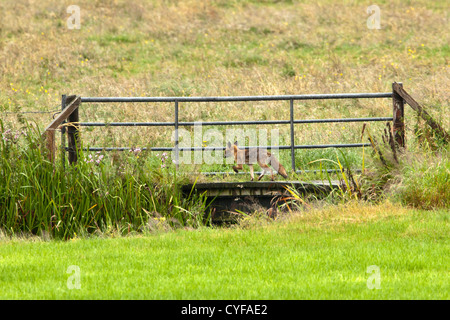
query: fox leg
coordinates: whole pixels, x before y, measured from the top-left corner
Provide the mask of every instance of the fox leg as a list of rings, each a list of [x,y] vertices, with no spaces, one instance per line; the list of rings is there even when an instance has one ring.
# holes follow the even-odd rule
[[[258,177],[258,181],[262,179],[261,178],[265,175],[266,168],[268,167],[267,164],[264,163],[258,160],[258,163],[262,170],[262,172],[260,176]]]
[[[274,174],[272,168],[268,167],[268,169],[271,175],[271,181],[274,181]]]
[[[240,169],[241,171],[243,168],[242,164],[238,164],[240,165],[234,166],[232,167],[235,172],[238,173]]]
[[[253,165],[249,164],[251,179],[252,182],[254,179],[254,170]]]
[[[258,180],[262,180],[260,179],[264,176],[266,172],[270,172],[271,174],[271,178],[272,182],[274,180],[274,176],[272,168],[270,167],[266,164],[262,162],[259,162],[259,164],[262,170],[262,174],[258,177]]]
[[[258,178],[258,181],[262,179],[261,178],[265,175],[265,171],[264,168],[261,174]]]

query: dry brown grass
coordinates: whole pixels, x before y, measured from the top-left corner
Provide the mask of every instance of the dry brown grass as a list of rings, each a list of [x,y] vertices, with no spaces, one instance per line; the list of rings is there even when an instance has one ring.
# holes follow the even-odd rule
[[[328,204],[324,202],[316,202],[312,206],[304,207],[303,210],[298,210],[290,212],[279,212],[275,219],[276,223],[265,214],[265,210],[254,211],[252,215],[247,215],[240,218],[239,223],[236,228],[248,229],[249,228],[282,228],[290,228],[294,225],[302,225],[303,227],[299,232],[307,232],[311,230],[323,230],[332,231],[343,230],[349,225],[366,224],[390,219],[394,219],[398,220],[411,214],[411,209],[388,201],[385,201],[377,204],[365,203],[364,204],[360,201],[350,201],[340,204]]]
[[[78,94],[84,96],[187,96],[263,95],[349,92],[391,92],[391,82],[402,81],[405,88],[448,128],[450,124],[448,113],[449,106],[448,17],[445,1],[415,1],[413,5],[400,1],[380,5],[382,30],[371,30],[366,27],[366,2],[348,2],[341,5],[327,0],[316,3],[261,3],[250,1],[133,1],[78,1],[81,11],[81,30],[69,30],[66,25],[68,3],[46,0],[35,2],[19,0],[1,2],[0,9],[3,15],[0,25],[0,106],[3,111],[53,110],[59,108],[61,94]],[[201,120],[288,119],[288,103],[264,102],[251,103],[197,104],[181,105],[181,121]],[[380,116],[390,115],[391,101],[385,100],[298,102],[296,109],[297,118],[318,118]],[[173,121],[173,106],[169,104],[126,105],[83,105],[81,121]],[[297,126],[298,137],[295,143],[304,144],[319,142],[354,140],[359,136],[360,124],[344,126]],[[141,134],[134,130],[111,129],[117,145],[137,144],[171,145],[170,130],[147,128]],[[90,144],[101,145],[112,141],[103,141],[101,129],[84,132]],[[35,120],[42,128],[50,119],[50,115],[25,114],[26,119]],[[2,114],[2,118],[13,125],[16,121],[12,114]],[[412,125],[413,114],[407,110],[407,124]],[[288,127],[280,127],[282,136],[288,133]]]

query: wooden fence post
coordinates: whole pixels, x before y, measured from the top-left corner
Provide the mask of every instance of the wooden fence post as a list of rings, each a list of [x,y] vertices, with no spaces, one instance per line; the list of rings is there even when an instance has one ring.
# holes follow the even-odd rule
[[[395,83],[392,84],[393,94],[393,123],[392,132],[396,145],[398,149],[406,147],[405,131],[404,106],[404,102],[403,98],[399,95],[395,89]],[[402,87],[402,83],[398,83],[399,86]]]
[[[50,162],[54,163],[55,159],[56,151],[55,134],[55,130],[53,129],[49,129],[44,132],[43,136],[45,141],[45,147],[48,153],[47,152],[47,157]]]
[[[441,136],[442,136],[445,142],[450,142],[450,134],[431,117],[426,110],[405,91],[400,83],[393,83],[394,93],[398,95],[402,99],[411,106],[411,108],[417,112],[419,116],[423,118],[432,129]]]
[[[68,96],[67,99],[67,105],[55,119],[45,128],[41,138],[46,142],[41,146],[47,148],[48,154],[48,159],[53,163],[55,159],[56,150],[55,143],[55,130],[59,128],[62,123],[70,116],[74,113],[72,117],[72,121],[77,123],[72,126],[76,127],[71,129],[75,131],[73,131],[72,139],[76,158],[76,151],[78,151],[79,146],[78,139],[78,120],[74,121],[78,118],[78,108],[81,102],[81,98],[78,96]],[[69,149],[71,140],[69,135]]]
[[[62,166],[65,167],[66,157],[66,142],[65,129],[64,125],[61,129],[61,158]],[[66,105],[67,95],[62,95],[61,104],[61,113],[66,107]],[[64,124],[64,123],[65,122],[61,123]]]
[[[69,115],[67,123],[68,149],[68,156],[69,164],[76,164],[78,158],[78,154],[80,146],[79,125],[79,116],[78,107]],[[73,96],[73,100],[77,97]]]

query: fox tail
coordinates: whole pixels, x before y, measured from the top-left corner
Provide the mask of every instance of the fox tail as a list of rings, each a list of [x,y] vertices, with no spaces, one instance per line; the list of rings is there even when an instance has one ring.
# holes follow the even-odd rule
[[[286,171],[282,164],[274,157],[272,155],[270,159],[270,164],[279,174],[285,178],[289,177],[288,176]]]

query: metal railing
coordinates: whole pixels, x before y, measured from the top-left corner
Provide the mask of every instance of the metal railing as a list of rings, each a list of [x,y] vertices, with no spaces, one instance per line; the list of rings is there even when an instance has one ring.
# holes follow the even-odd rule
[[[290,124],[290,145],[272,146],[248,146],[242,148],[265,148],[270,149],[275,148],[283,150],[291,150],[291,168],[295,172],[295,150],[300,149],[333,148],[353,148],[370,146],[370,144],[361,143],[302,145],[295,145],[295,139],[294,124],[323,123],[358,122],[394,121],[393,129],[401,132],[394,132],[394,136],[400,136],[397,141],[404,141],[403,100],[396,96],[394,91],[383,93],[353,93],[331,94],[285,95],[261,96],[239,96],[217,97],[79,97],[80,103],[156,103],[161,102],[174,104],[174,122],[168,122],[79,122],[78,109],[67,119],[73,124],[68,128],[73,130],[67,134],[76,134],[81,126],[93,127],[98,126],[115,126],[135,127],[142,126],[175,127],[174,147],[162,147],[142,148],[142,150],[157,151],[173,151],[176,164],[178,169],[179,151],[214,150],[225,150],[227,147],[179,147],[179,136],[178,131],[180,126],[193,126],[200,123],[207,126],[286,124]],[[179,104],[197,102],[245,102],[248,101],[289,101],[289,110],[290,120],[240,121],[221,121],[189,122],[179,121]],[[330,119],[320,119],[296,120],[294,112],[294,101],[307,100],[346,99],[372,99],[375,98],[393,98],[393,117],[385,117],[348,118]],[[74,143],[75,139],[69,139],[69,146],[66,148],[64,136],[65,132],[64,126],[61,131],[63,148],[69,152],[69,163],[77,162],[77,147]],[[119,151],[130,150],[130,147],[88,147],[86,151]],[[64,110],[67,104],[67,95],[62,97],[62,109]],[[401,108],[401,118],[398,112]]]

